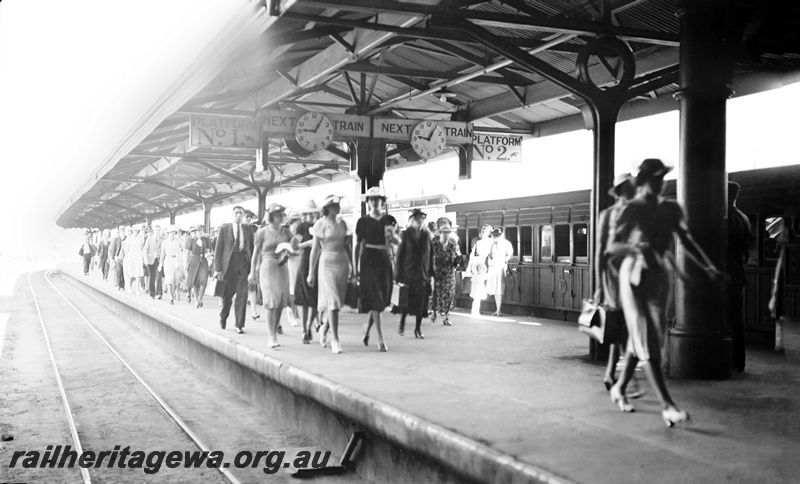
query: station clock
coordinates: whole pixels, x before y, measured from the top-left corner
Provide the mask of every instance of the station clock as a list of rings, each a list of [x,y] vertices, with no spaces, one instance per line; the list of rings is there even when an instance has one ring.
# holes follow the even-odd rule
[[[446,145],[445,133],[443,127],[434,121],[430,120],[426,120],[418,123],[412,129],[410,142],[413,149],[422,159],[429,159],[438,156],[444,149]]]
[[[333,138],[333,125],[329,118],[323,114],[314,112],[306,112],[298,118],[295,130],[295,136],[297,141],[301,147],[309,151],[315,152],[325,149],[331,142]]]

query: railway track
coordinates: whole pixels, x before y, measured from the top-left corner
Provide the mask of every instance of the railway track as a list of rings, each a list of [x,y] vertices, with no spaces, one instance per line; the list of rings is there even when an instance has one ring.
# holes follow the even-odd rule
[[[155,341],[107,309],[48,272],[28,274],[27,281],[68,423],[70,442],[57,442],[65,447],[67,443],[79,455],[83,452],[115,451],[115,459],[126,446],[149,456],[151,451],[191,453],[224,451],[224,463],[218,467],[205,464],[195,467],[177,466],[169,469],[164,459],[155,473],[146,461],[139,469],[106,465],[110,458],[91,469],[74,465],[75,478],[86,482],[140,482],[151,479],[160,482],[257,482],[269,478],[270,482],[293,482],[288,473],[292,454],[301,451],[316,451],[313,445],[260,409],[255,408],[163,348]],[[239,451],[267,453],[279,449],[289,457],[276,465],[274,459],[267,468],[268,455],[243,467]],[[358,476],[323,476],[322,482],[349,482]]]

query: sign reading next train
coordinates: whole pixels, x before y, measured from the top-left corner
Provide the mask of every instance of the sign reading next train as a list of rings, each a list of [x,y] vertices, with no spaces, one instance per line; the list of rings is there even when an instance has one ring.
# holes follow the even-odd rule
[[[480,161],[493,161],[522,162],[521,147],[523,137],[518,135],[488,134],[475,133],[472,140],[473,144],[473,160]]]
[[[256,148],[260,148],[260,124],[257,118],[219,116],[191,115],[190,130],[190,140],[191,146],[202,147]]]

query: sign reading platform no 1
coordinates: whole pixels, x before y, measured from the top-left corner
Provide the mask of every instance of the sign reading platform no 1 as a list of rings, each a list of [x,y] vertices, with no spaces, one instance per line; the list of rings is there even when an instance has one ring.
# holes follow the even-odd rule
[[[198,115],[192,115],[190,125],[190,146],[202,147],[254,148],[260,148],[260,124],[258,118]]]
[[[477,161],[495,161],[518,162],[522,162],[521,149],[522,136],[508,135],[499,135],[475,133],[473,137],[473,159]]]

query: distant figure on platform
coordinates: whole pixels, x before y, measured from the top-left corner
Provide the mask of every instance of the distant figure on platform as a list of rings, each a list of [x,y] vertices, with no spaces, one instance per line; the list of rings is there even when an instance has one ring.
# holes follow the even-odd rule
[[[455,294],[455,269],[460,265],[461,255],[458,243],[451,235],[454,229],[450,220],[444,216],[437,220],[437,236],[432,244],[433,254],[433,265],[434,285],[432,310],[433,310],[432,323],[436,322],[437,315],[442,316],[444,326],[451,326],[449,319],[449,313],[452,308]]]
[[[255,321],[261,317],[259,313],[259,307],[262,303],[260,284],[258,280],[259,274],[258,272],[250,272],[256,278],[256,282],[253,284],[248,284],[248,304],[252,309],[252,314],[251,318]],[[258,223],[256,213],[246,209],[243,218],[243,223],[250,226],[252,232],[255,236],[260,227]]]
[[[147,267],[148,273],[148,291],[151,299],[155,299],[157,295],[162,293],[160,286],[162,282],[160,275],[160,253],[163,240],[161,236],[161,229],[157,224],[150,228],[144,247],[144,261]]]
[[[97,254],[99,265],[102,275],[104,281],[107,280],[109,271],[109,256],[108,251],[110,242],[109,241],[109,232],[105,229],[101,234],[101,238],[97,248]]]
[[[646,159],[640,165],[635,180],[637,194],[620,212],[613,241],[607,250],[612,257],[621,257],[619,280],[619,296],[629,334],[623,376],[610,389],[611,399],[624,412],[633,412],[633,406],[628,403],[625,392],[639,361],[644,361],[643,367],[650,383],[662,402],[662,418],[668,427],[689,420],[688,413],[679,409],[668,392],[660,366],[661,344],[666,326],[666,309],[672,268],[667,254],[674,236],[678,236],[688,253],[699,264],[701,260],[707,275],[716,283],[724,281],[725,275],[718,270],[689,234],[682,209],[678,204],[661,196],[664,176],[672,169],[658,159]]]
[[[91,242],[91,233],[86,233],[84,238],[84,242],[81,246],[79,250],[79,254],[82,258],[83,266],[83,271],[85,276],[89,276],[89,271],[92,260],[95,254],[95,248]]]
[[[744,371],[746,355],[744,332],[745,319],[744,310],[744,293],[746,282],[746,274],[745,270],[749,255],[748,245],[751,232],[751,226],[748,218],[736,205],[740,189],[740,184],[733,182],[728,182],[728,232],[727,265],[730,282],[727,295],[728,307],[728,325],[731,332],[732,342],[732,370],[740,373]]]
[[[392,287],[393,271],[389,250],[396,221],[393,217],[384,213],[386,198],[378,187],[370,187],[361,199],[366,202],[368,213],[357,221],[355,233],[357,242],[355,257],[356,257],[355,272],[359,279],[361,295],[359,305],[359,312],[368,312],[368,318],[362,341],[365,346],[369,345],[371,326],[375,324],[378,337],[378,350],[384,352],[388,350],[382,332],[381,317],[382,313],[390,303]]]
[[[186,249],[188,253],[187,274],[187,284],[194,295],[195,307],[199,308],[203,307],[203,299],[208,281],[209,275],[209,267],[207,259],[207,254],[210,250],[210,238],[206,236],[203,229],[203,225],[198,224],[191,227],[192,233],[191,237],[186,242]]]
[[[608,245],[612,243],[620,213],[636,193],[633,178],[628,172],[616,177],[609,194],[615,198],[615,204],[600,213],[598,219],[598,227],[596,231],[596,247],[595,268],[597,276],[597,287],[593,298],[596,303],[604,305],[607,312],[607,318],[624,318],[619,300],[618,280],[619,274],[619,267],[622,261],[620,257],[610,258],[607,253]],[[616,374],[617,364],[627,340],[627,331],[616,341],[604,341],[610,345],[609,357],[603,381],[606,388],[609,391],[616,381]]]
[[[395,273],[395,280],[408,286],[408,304],[401,309],[401,317],[398,330],[399,334],[404,334],[406,315],[411,314],[416,317],[414,334],[416,339],[425,339],[421,329],[421,320],[426,317],[429,304],[429,298],[432,291],[433,265],[433,256],[431,240],[431,235],[425,224],[426,213],[419,209],[414,209],[410,217],[408,226],[401,236],[402,240],[398,252]]]
[[[292,244],[294,252],[290,255],[287,263],[289,274],[289,289],[291,301],[290,306],[285,309],[288,319],[293,327],[299,326],[299,318],[297,314],[295,299],[295,289],[301,253],[298,249],[299,244]],[[292,235],[292,242],[294,242],[297,235],[297,230],[303,217],[299,211],[293,209],[288,211],[286,216],[285,225]]]
[[[140,288],[141,280],[144,274],[144,261],[143,248],[144,244],[143,227],[136,224],[129,229],[129,234],[123,242],[123,247],[124,259],[123,263],[125,276],[129,282],[128,293],[131,294],[135,291],[136,295],[141,295]]]
[[[481,227],[479,237],[473,241],[468,266],[468,273],[471,279],[471,283],[470,296],[473,300],[471,314],[478,316],[480,315],[480,307],[481,301],[487,297],[486,286],[486,281],[488,266],[488,258],[490,254],[493,243],[491,235],[493,229],[491,225],[486,224]]]
[[[181,243],[178,237],[178,228],[170,225],[167,229],[167,238],[162,242],[160,263],[164,271],[164,278],[163,282],[169,297],[169,304],[173,305],[178,291],[180,280],[180,269]]]
[[[287,262],[288,252],[281,249],[281,244],[288,244],[292,237],[290,232],[282,225],[285,215],[285,207],[279,204],[272,204],[267,211],[267,223],[255,234],[254,248],[248,281],[252,286],[257,280],[260,285],[266,317],[268,339],[271,349],[279,346],[277,338],[281,315],[284,308],[289,306],[291,302],[289,292],[289,276]]]
[[[234,311],[236,332],[242,335],[245,323],[248,282],[248,276],[250,272],[254,237],[250,226],[243,222],[244,209],[240,206],[234,206],[233,211],[233,222],[221,225],[217,241],[214,260],[215,278],[224,282],[222,298],[222,306],[220,314],[220,328],[225,329],[235,294],[236,298]]]
[[[514,248],[511,243],[504,237],[504,231],[502,227],[497,227],[492,232],[493,241],[488,259],[488,265],[486,281],[486,289],[487,295],[493,295],[496,303],[496,311],[491,315],[500,317],[502,314],[501,309],[503,296],[505,289],[505,279],[508,274],[508,263],[513,255]]]
[[[355,275],[350,247],[351,238],[348,234],[346,222],[339,216],[341,196],[329,195],[322,204],[322,218],[318,219],[313,228],[313,242],[310,267],[319,266],[318,272],[310,271],[307,280],[310,286],[318,286],[318,312],[327,312],[327,318],[320,330],[320,345],[326,347],[326,335],[329,325],[332,333],[331,349],[334,354],[342,353],[338,332],[338,314],[344,303],[349,277]]]
[[[125,285],[123,267],[122,246],[123,242],[122,237],[124,233],[123,228],[118,229],[113,229],[111,233],[111,239],[108,250],[109,259],[114,269],[113,279],[114,285],[118,290],[123,290]]]

